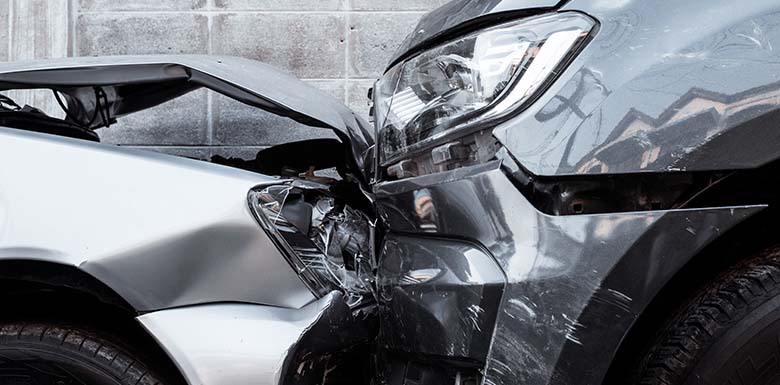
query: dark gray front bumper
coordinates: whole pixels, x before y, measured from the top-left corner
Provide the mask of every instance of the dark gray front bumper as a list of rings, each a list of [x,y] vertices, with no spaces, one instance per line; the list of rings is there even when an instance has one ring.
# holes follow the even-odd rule
[[[451,258],[470,259],[464,254],[484,249],[493,258],[506,276],[506,288],[493,316],[495,323],[484,327],[493,331],[489,349],[480,357],[475,355],[476,350],[462,349],[433,353],[457,359],[475,359],[484,364],[484,384],[600,384],[620,342],[638,316],[664,284],[701,249],[731,227],[761,210],[764,206],[754,206],[562,216],[551,216],[537,211],[516,188],[501,169],[500,161],[489,164],[379,185],[377,192],[379,205],[390,229],[389,242],[398,242],[397,234],[404,234],[407,240],[419,235],[436,238],[439,246],[449,238],[455,251],[463,243],[477,245],[472,249],[460,247],[464,255],[457,258],[457,253],[440,253],[442,264],[454,263]],[[396,336],[405,330],[415,334],[414,321],[395,314],[385,318],[380,328]],[[386,347],[424,355],[431,352],[409,345],[388,343]],[[451,341],[451,337],[434,335],[438,329],[429,329],[428,339]],[[472,333],[470,346],[479,346],[478,338],[485,338],[484,333]],[[458,309],[462,318],[469,317],[469,307]],[[419,259],[431,258],[418,249]],[[484,284],[493,286],[495,280],[487,279]],[[414,260],[416,256],[406,255],[406,260]],[[405,291],[413,291],[407,284]],[[391,253],[388,258],[399,258]]]

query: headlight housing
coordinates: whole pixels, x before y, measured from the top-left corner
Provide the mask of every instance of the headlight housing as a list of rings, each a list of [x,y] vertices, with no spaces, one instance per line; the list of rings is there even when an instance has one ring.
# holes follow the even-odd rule
[[[584,44],[596,24],[590,17],[576,12],[564,12],[523,19],[479,31],[429,50],[394,66],[377,83],[375,89],[375,119],[378,131],[380,164],[385,165],[397,161],[404,156],[428,145],[445,141],[454,134],[465,135],[476,120],[481,121],[500,118],[522,109],[557,76]]]
[[[249,209],[283,255],[316,297],[321,297],[334,290],[342,290],[349,306],[357,306],[371,300],[374,296],[372,283],[373,273],[370,245],[370,222],[366,216],[353,208],[336,203],[334,199],[324,194],[328,187],[317,183],[300,180],[286,180],[275,184],[258,186],[248,193]],[[306,196],[316,204],[307,202]]]

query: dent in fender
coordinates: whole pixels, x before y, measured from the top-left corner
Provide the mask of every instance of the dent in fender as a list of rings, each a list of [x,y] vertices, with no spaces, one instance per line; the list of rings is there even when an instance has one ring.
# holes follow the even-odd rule
[[[39,260],[77,267],[109,286],[136,310],[141,312],[206,303],[232,301],[264,304],[299,309],[315,299],[251,215],[246,202],[246,193],[256,185],[277,182],[275,178],[188,159],[0,127],[0,164],[21,164],[25,167],[0,167],[0,259]]]

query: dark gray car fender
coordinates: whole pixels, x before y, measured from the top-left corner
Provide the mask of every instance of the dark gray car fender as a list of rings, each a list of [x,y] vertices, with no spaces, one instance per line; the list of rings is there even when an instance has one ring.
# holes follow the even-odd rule
[[[737,6],[731,1],[677,1],[673,0],[625,1],[572,0],[559,10],[584,12],[598,20],[600,26],[593,39],[553,85],[528,109],[496,128],[494,134],[526,169],[536,175],[608,174],[646,172],[727,170],[756,168],[780,157],[777,145],[780,135],[772,123],[780,114],[780,81],[776,74],[780,72],[777,49],[780,45],[780,27],[777,22],[780,5],[770,0],[744,2]]]

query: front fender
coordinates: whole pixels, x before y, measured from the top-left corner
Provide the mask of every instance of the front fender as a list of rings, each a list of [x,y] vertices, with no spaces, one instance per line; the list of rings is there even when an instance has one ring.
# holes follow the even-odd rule
[[[77,267],[104,283],[140,312],[212,302],[245,302],[300,309],[315,298],[253,218],[247,205],[246,194],[255,185],[276,181],[270,177],[182,158],[70,139],[0,128],[0,227],[0,259],[43,260]]]
[[[776,22],[780,12],[780,5],[773,0],[750,1],[735,7],[732,1],[720,0],[678,1],[672,0],[626,1],[571,0],[560,11],[582,11],[595,18],[601,25],[594,38],[545,94],[530,108],[495,129],[495,135],[525,168],[535,175],[609,174],[647,172],[729,170],[755,168],[780,157],[776,144],[780,139],[780,133],[773,125],[780,115],[780,63],[777,59],[776,47],[780,47],[780,30]]]

